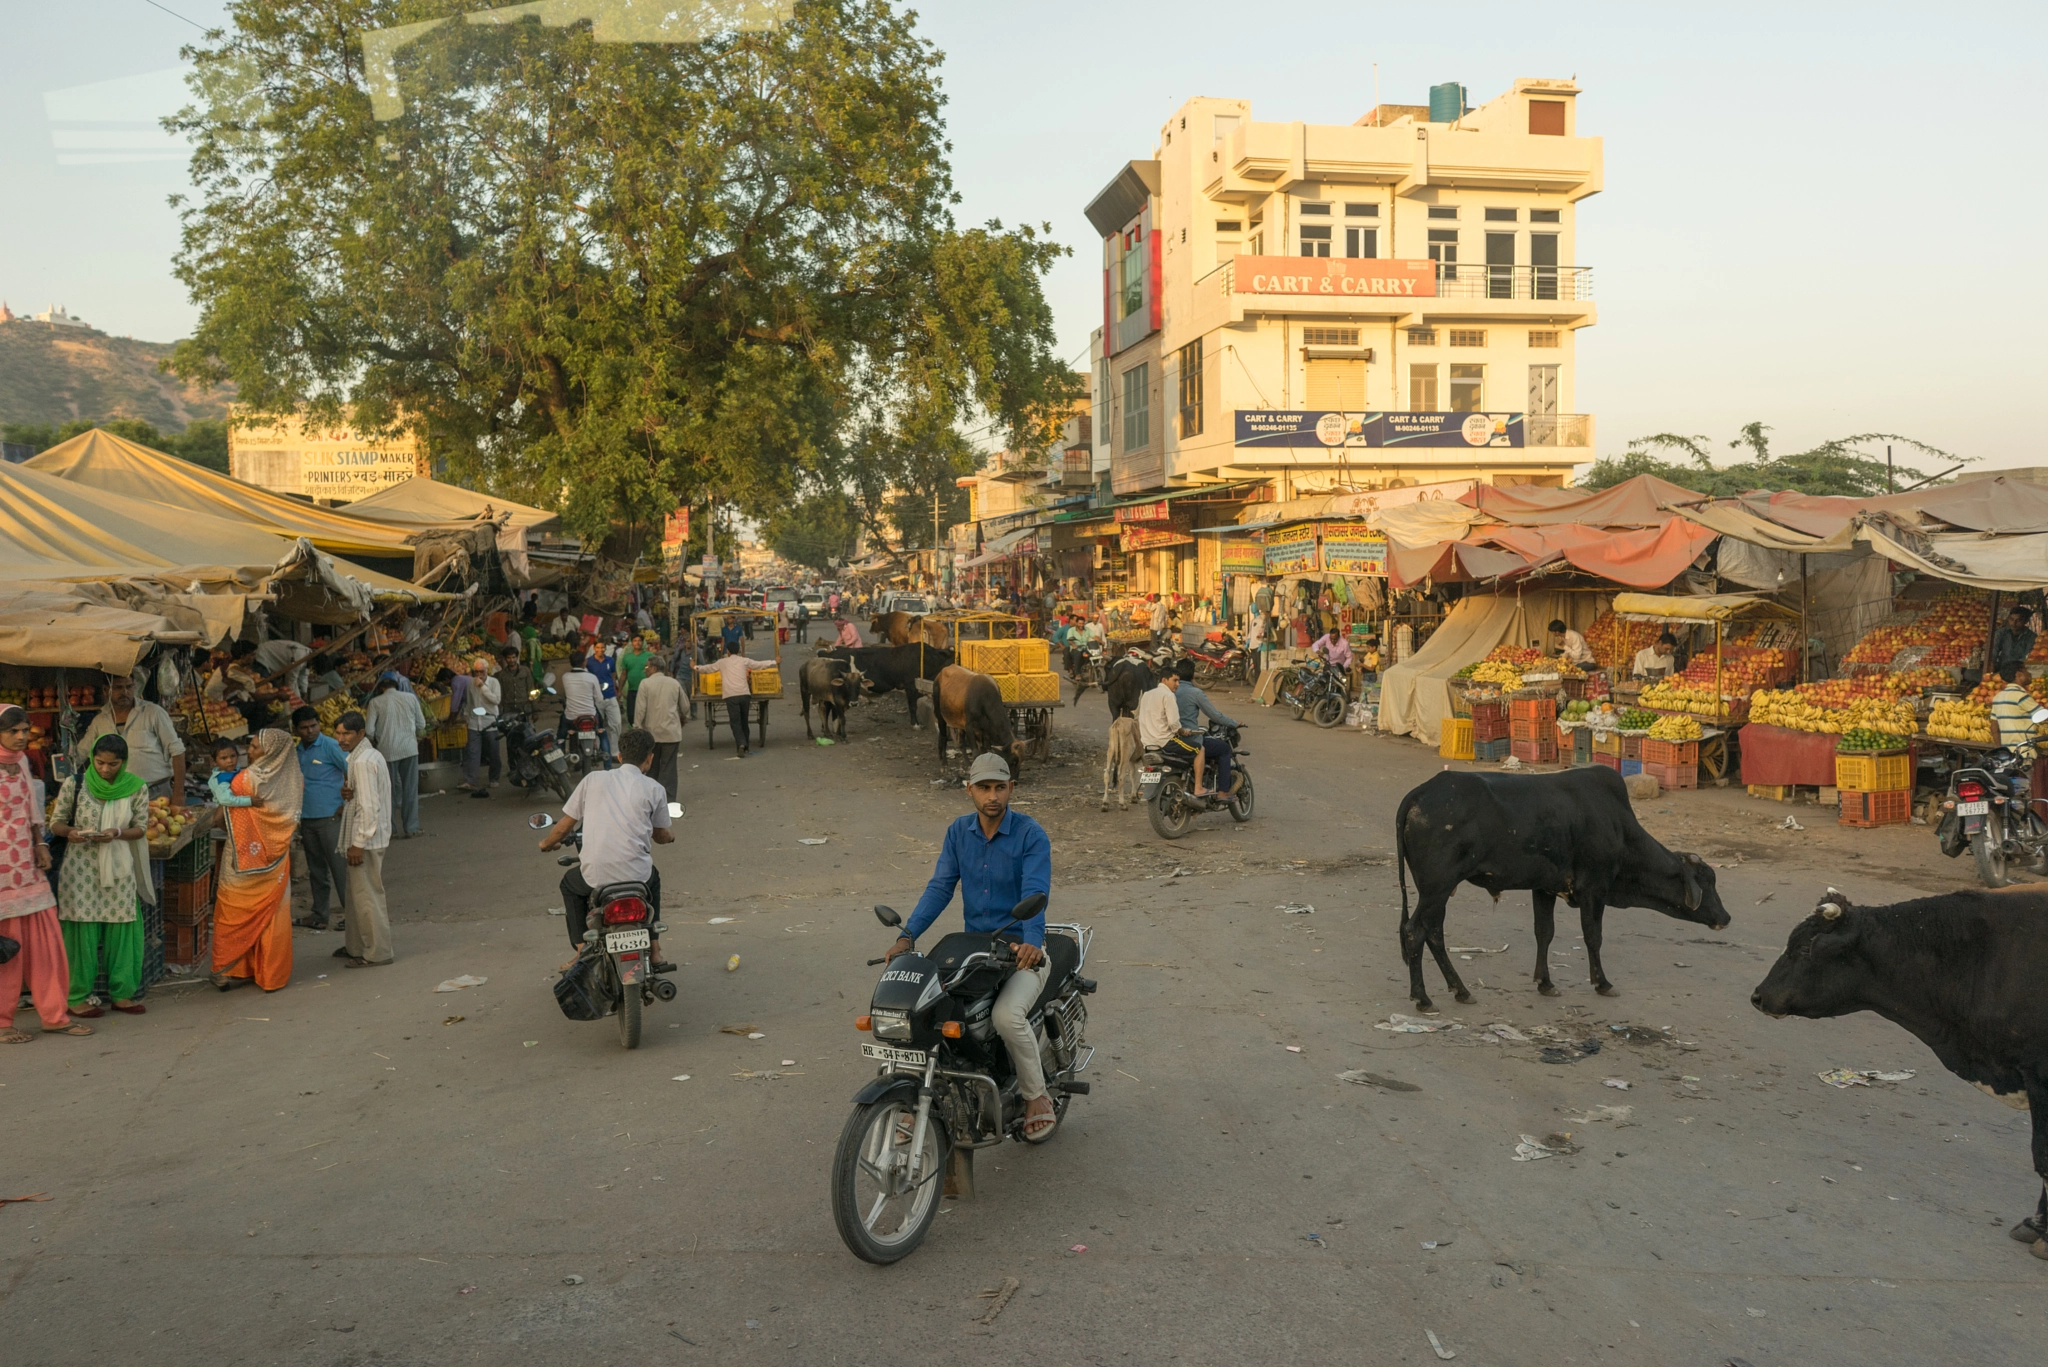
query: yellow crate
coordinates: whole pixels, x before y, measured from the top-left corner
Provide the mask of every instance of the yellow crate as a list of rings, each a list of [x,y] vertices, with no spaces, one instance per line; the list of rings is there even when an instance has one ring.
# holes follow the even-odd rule
[[[1004,680],[1014,680],[1016,684],[1015,694],[1006,689],[1003,696],[1006,702],[1030,704],[1056,702],[1060,701],[1059,680],[1057,675],[1043,671],[1035,671],[1003,676]]]
[[[1439,753],[1441,758],[1469,760],[1474,758],[1473,722],[1470,718],[1448,718],[1443,721]]]
[[[975,641],[961,642],[960,663],[970,669],[996,677],[1018,673],[1017,641]]]
[[[1021,703],[1023,699],[1023,687],[1022,676],[1012,673],[990,675],[999,688],[1004,703]]]
[[[695,689],[697,696],[714,698],[722,696],[722,677],[714,672],[695,672]]]
[[[1050,657],[1049,642],[1036,639],[1014,641],[1017,661],[1016,672],[1027,675],[1045,674],[1050,670]]]
[[[782,682],[779,667],[773,667],[753,672],[749,680],[751,691],[755,696],[779,696],[782,690]]]
[[[1594,753],[1607,754],[1619,756],[1624,753],[1622,736],[1617,732],[1597,732],[1593,734],[1592,748]]]
[[[1908,752],[1901,750],[1895,752],[1840,753],[1836,755],[1836,787],[1845,791],[1868,792],[1890,792],[1912,788],[1913,766]]]
[[[465,724],[456,723],[436,728],[433,739],[438,748],[461,748],[466,747],[468,736],[468,729]]]

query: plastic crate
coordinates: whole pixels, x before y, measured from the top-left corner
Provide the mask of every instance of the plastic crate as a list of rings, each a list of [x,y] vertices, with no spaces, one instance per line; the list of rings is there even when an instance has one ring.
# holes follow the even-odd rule
[[[1050,643],[1044,640],[1034,639],[1023,639],[1012,643],[1016,654],[1016,672],[1023,674],[1043,674],[1050,671]]]
[[[1571,732],[1572,740],[1573,764],[1586,764],[1591,762],[1593,734],[1588,728],[1576,728]]]
[[[189,878],[211,869],[214,862],[214,842],[210,837],[210,831],[200,831],[185,846],[163,861],[165,878]]]
[[[1911,789],[1913,782],[1913,766],[1910,754],[1905,749],[1894,752],[1838,752],[1835,759],[1836,787],[1844,791],[1885,792]]]
[[[1473,721],[1475,743],[1487,741],[1509,739],[1511,735],[1509,720],[1497,713],[1490,717],[1480,717],[1475,710]]]
[[[696,695],[700,697],[715,698],[722,696],[722,676],[714,672],[694,672]]]
[[[1558,749],[1554,738],[1528,741],[1511,739],[1510,748],[1513,756],[1525,763],[1554,764],[1558,762]]]
[[[1677,742],[1644,737],[1641,742],[1641,757],[1645,764],[1666,767],[1697,767],[1699,759],[1699,740]]]
[[[1587,680],[1583,677],[1578,678],[1566,678],[1561,681],[1561,691],[1564,698],[1573,700],[1586,698]]]
[[[756,697],[779,697],[782,691],[782,681],[779,666],[773,666],[751,673],[749,681],[751,694]]]
[[[1511,739],[1518,741],[1532,741],[1541,740],[1555,742],[1559,734],[1554,720],[1548,719],[1537,721],[1517,718],[1510,721],[1508,733]]]
[[[964,667],[995,677],[1019,673],[1019,641],[966,641],[961,643],[960,662]]]
[[[1618,757],[1624,753],[1623,739],[1618,732],[1593,732],[1592,748],[1595,754],[1603,754]]]
[[[1512,698],[1509,703],[1511,720],[1554,723],[1556,714],[1556,700],[1553,695],[1537,698]]]
[[[1846,789],[1840,792],[1840,825],[1855,827],[1873,827],[1908,824],[1911,819],[1911,789],[1883,791],[1855,791]]]
[[[1620,772],[1625,778],[1643,772],[1643,764],[1641,760],[1624,756],[1621,761]]]
[[[1593,757],[1594,763],[1619,772],[1623,762],[1620,756],[1616,754],[1603,752],[1596,752]]]
[[[1621,753],[1625,759],[1639,761],[1643,759],[1642,749],[1645,737],[1639,736],[1623,736]]]
[[[1505,725],[1508,716],[1507,705],[1497,700],[1491,701],[1472,701],[1471,706],[1471,714],[1476,723],[1489,721]]]
[[[214,887],[211,870],[189,879],[166,878],[160,900],[163,919],[167,924],[194,925],[210,911]]]
[[[436,729],[433,738],[436,747],[444,749],[466,749],[468,738],[468,727],[461,723],[451,723]]]
[[[196,926],[184,926],[168,923],[164,926],[163,943],[163,956],[166,963],[192,967],[203,962],[210,956],[211,918]]]
[[[1031,672],[1021,672],[1010,677],[1018,681],[1018,696],[1014,699],[1006,692],[1004,696],[1006,702],[1012,701],[1038,704],[1059,702],[1060,698],[1059,675],[1042,670]]]
[[[1485,740],[1474,740],[1474,760],[1481,762],[1496,762],[1506,759],[1511,753],[1511,741],[1504,736]]]
[[[1655,777],[1662,788],[1669,790],[1698,788],[1698,764],[1664,764],[1646,760],[1642,762],[1642,772]]]
[[[1474,758],[1474,746],[1471,720],[1467,718],[1448,718],[1443,723],[1439,751],[1441,758],[1470,760]]]

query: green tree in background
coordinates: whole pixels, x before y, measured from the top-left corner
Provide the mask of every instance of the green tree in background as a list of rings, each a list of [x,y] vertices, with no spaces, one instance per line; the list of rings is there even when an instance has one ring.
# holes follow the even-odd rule
[[[769,515],[762,524],[762,534],[772,550],[783,559],[821,571],[829,571],[835,558],[843,564],[851,558],[864,523],[855,500],[843,491],[828,491],[805,498]]]
[[[111,418],[96,420],[79,420],[56,426],[45,424],[7,424],[0,427],[0,441],[30,446],[37,454],[96,427],[112,434],[167,453],[220,473],[228,473],[227,428],[223,419],[196,420],[181,433],[165,434],[150,423],[139,419]]]
[[[1056,361],[1042,277],[1063,250],[1032,229],[956,228],[935,50],[887,0],[804,0],[786,25],[689,44],[598,42],[589,25],[453,22],[419,32],[396,56],[405,112],[375,120],[361,46],[367,30],[465,14],[470,0],[234,0],[229,29],[188,52],[197,100],[169,124],[195,141],[177,270],[203,314],[172,366],[187,379],[236,382],[240,404],[267,414],[300,409],[370,431],[412,426],[457,479],[558,510],[585,535],[623,518],[645,524],[709,494],[762,522],[836,492],[856,497],[868,523],[883,512],[883,491],[930,484],[927,435],[983,416],[1023,445],[1071,395],[1071,373]]]
[[[1953,465],[1957,457],[1909,437],[1886,433],[1865,433],[1830,440],[1804,452],[1776,456],[1770,449],[1767,424],[1752,422],[1741,427],[1727,448],[1747,453],[1747,458],[1728,465],[1715,465],[1708,437],[1661,433],[1631,440],[1623,456],[1597,461],[1579,482],[1579,488],[1604,489],[1645,473],[1703,494],[1725,498],[1753,490],[1786,491],[1817,495],[1877,496],[1889,492],[1887,466],[1880,449],[1886,442],[1902,446],[1918,456]],[[1910,466],[1894,464],[1889,471],[1891,486],[1898,490],[1939,477]]]

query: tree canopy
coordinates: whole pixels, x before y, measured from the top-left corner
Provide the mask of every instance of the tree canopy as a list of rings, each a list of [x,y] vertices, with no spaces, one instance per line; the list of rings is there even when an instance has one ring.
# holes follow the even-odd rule
[[[608,42],[587,23],[480,20],[467,0],[235,0],[229,27],[193,49],[195,102],[170,123],[193,138],[194,197],[185,204],[177,269],[203,314],[172,364],[185,377],[237,383],[240,403],[265,414],[302,410],[374,431],[412,427],[457,478],[563,512],[572,529],[593,533],[618,518],[648,522],[709,494],[762,520],[834,494],[851,495],[868,525],[878,525],[890,491],[932,483],[931,453],[965,420],[992,420],[1013,444],[1032,445],[1073,381],[1056,359],[1042,278],[1062,249],[1035,230],[956,226],[936,51],[887,0],[801,0],[788,23],[687,42]],[[363,52],[366,33],[441,19],[394,49],[397,92],[379,85],[380,121]]]
[[[1703,494],[1725,498],[1753,490],[1786,491],[1817,495],[1876,496],[1940,478],[1959,458],[1910,437],[1887,433],[1865,433],[1828,440],[1806,451],[1781,455],[1771,452],[1768,426],[1758,420],[1744,425],[1726,448],[1746,452],[1746,458],[1716,466],[1708,437],[1663,433],[1633,439],[1622,456],[1597,461],[1578,483],[1581,488],[1604,489],[1639,475],[1648,474]],[[1896,463],[1889,470],[1880,449],[1887,443],[1905,447],[1915,458],[1930,458],[1944,467],[1931,472]]]

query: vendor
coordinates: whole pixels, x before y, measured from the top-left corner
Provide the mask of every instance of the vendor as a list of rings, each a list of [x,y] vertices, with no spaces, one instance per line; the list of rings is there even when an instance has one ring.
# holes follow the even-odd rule
[[[1547,627],[1552,639],[1551,648],[1560,657],[1566,661],[1581,668],[1595,664],[1595,657],[1582,634],[1570,628],[1561,620],[1552,620]]]
[[[2016,678],[2030,655],[2036,636],[2029,626],[2031,614],[2027,607],[2015,606],[2009,611],[2007,624],[1998,628],[1994,634],[1992,650],[1992,668],[2002,679],[2011,680]]]
[[[1654,644],[1638,651],[1634,657],[1630,673],[1636,677],[1657,677],[1670,674],[1674,668],[1677,642],[1669,631],[1660,634]]]
[[[88,726],[78,744],[76,758],[81,768],[100,736],[119,735],[127,745],[124,757],[127,769],[148,785],[149,798],[168,797],[174,809],[184,807],[185,746],[164,709],[156,704],[138,699],[133,678],[108,676],[108,703]]]
[[[2016,666],[2010,680],[1992,698],[1989,710],[1997,730],[1999,744],[2026,759],[2035,759],[2035,727],[2031,718],[2038,705],[2030,690],[2031,676],[2023,665]]]

